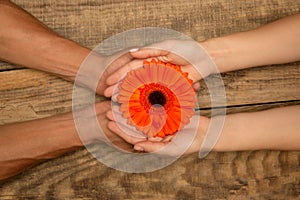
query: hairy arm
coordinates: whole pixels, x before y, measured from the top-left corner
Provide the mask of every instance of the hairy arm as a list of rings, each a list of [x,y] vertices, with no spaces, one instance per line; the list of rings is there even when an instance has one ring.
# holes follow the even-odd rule
[[[36,69],[52,73],[71,81],[75,79],[79,66],[85,57],[89,54],[90,50],[70,40],[63,38],[51,30],[31,15],[13,3],[7,0],[2,0],[0,3],[0,24],[2,28],[0,30],[0,59],[9,62]]]
[[[52,73],[68,80],[74,80],[76,73],[81,62],[90,51],[72,41],[62,38],[28,13],[13,3],[7,0],[0,0],[0,23],[2,28],[0,30],[0,60],[3,60],[24,66]],[[75,130],[72,114],[67,114],[61,116],[53,117],[39,120],[0,126],[0,164],[1,168],[0,173],[0,180],[10,177],[35,164],[43,160],[55,157],[82,145]]]
[[[12,124],[0,126],[0,164],[1,168],[0,173],[0,180],[2,180],[17,174],[27,168],[44,160],[56,157],[62,154],[75,149],[82,145],[75,128],[72,113],[64,115],[26,122],[16,124]]]
[[[28,13],[13,3],[7,0],[0,0],[0,24],[2,28],[0,30],[0,60],[3,60],[31,68],[48,72],[54,74],[70,81],[74,81],[81,63],[90,52],[90,50],[72,41],[58,35]],[[0,126],[0,181],[17,174],[25,169],[46,159],[53,158],[83,145],[79,139],[76,131],[72,114],[71,113],[38,120]],[[84,75],[82,84],[89,87],[89,80],[98,80],[97,73],[93,73],[94,67],[99,67],[104,58],[100,55],[94,53],[90,65],[91,73]],[[122,66],[123,62],[127,62],[131,60],[131,56],[125,55],[116,60],[105,72],[103,80],[98,81],[97,93],[101,94],[106,86],[104,82],[104,77],[115,70],[115,68]],[[105,118],[105,113],[110,107],[110,103],[100,103],[96,110],[104,128],[107,122]],[[112,138],[115,135],[111,134]]]
[[[89,134],[84,135],[84,138],[80,138],[77,132],[72,112],[65,114],[42,119],[19,123],[0,126],[0,175],[0,181],[17,174],[32,166],[45,160],[57,157],[65,153],[76,149],[86,144],[104,140],[102,133],[95,132],[91,130]],[[98,122],[107,138],[116,145],[124,147],[123,140],[107,129],[108,120],[106,117],[106,113],[110,108],[110,101],[95,104],[96,115],[86,116],[82,116],[83,120],[89,121],[93,118],[97,118]],[[91,109],[91,107],[87,107],[86,109]]]

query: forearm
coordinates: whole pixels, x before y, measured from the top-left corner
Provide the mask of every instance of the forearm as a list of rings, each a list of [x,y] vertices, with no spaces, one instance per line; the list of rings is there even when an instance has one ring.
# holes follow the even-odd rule
[[[15,124],[0,126],[0,167],[0,180],[7,178],[19,173],[25,169],[46,159],[53,158],[72,150],[83,145],[82,144],[76,131],[73,119],[72,114],[68,114],[32,121]]]
[[[48,28],[28,13],[9,1],[0,1],[0,23],[3,29],[0,29],[0,59],[17,64],[28,67],[52,73],[62,77],[68,80],[74,80],[79,67],[84,58],[89,54],[90,50],[81,46],[74,42],[61,37],[57,34]]]
[[[226,116],[225,124],[220,137],[214,149],[217,151],[231,151],[254,150],[264,149],[285,150],[300,150],[300,122],[299,118],[300,112],[300,105],[294,106],[272,109],[260,112],[246,113],[240,113]]]
[[[229,71],[264,65],[284,63],[296,61],[300,60],[300,37],[299,39],[300,31],[300,14],[287,17],[266,25],[254,30],[234,34],[218,38],[208,40],[201,43],[208,52],[218,67],[220,72],[224,72]]]

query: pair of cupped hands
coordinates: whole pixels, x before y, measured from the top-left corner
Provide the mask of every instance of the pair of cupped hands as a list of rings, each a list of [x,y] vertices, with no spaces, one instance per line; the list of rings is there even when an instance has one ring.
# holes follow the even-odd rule
[[[208,72],[200,74],[195,67],[182,57],[166,49],[180,49],[183,51],[195,54],[198,53],[190,50],[199,45],[197,42],[190,40],[167,40],[162,42],[153,44],[145,47],[131,49],[113,61],[103,73],[98,84],[96,91],[98,94],[110,97],[112,101],[117,101],[117,94],[115,89],[120,81],[124,78],[129,71],[139,68],[143,65],[144,60],[154,59],[174,64],[181,66],[181,71],[189,73],[189,78],[193,80],[193,86],[195,90],[200,89],[199,80],[214,72]],[[148,138],[138,134],[132,133],[132,129],[126,129],[125,126],[121,128],[122,125],[115,118],[112,109],[111,101],[106,101],[95,104],[95,109],[99,125],[100,125],[104,133],[111,143],[117,146],[120,141],[120,137],[128,143],[133,145],[134,150],[146,152],[157,152],[172,142],[174,135],[163,138],[156,137],[152,138]],[[195,127],[190,127],[179,131],[175,134],[196,134],[192,142],[190,140],[190,145],[184,153],[187,154],[199,151],[201,145],[208,129],[210,119],[202,116],[197,116],[197,120],[202,121]],[[169,151],[166,153],[170,155],[176,154],[176,144],[173,151],[175,152]],[[93,140],[103,140],[103,138],[93,138]],[[192,56],[197,57],[197,54]]]

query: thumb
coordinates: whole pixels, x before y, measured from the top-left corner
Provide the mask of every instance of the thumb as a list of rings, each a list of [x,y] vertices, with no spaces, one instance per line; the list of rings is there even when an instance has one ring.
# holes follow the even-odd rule
[[[131,56],[135,58],[143,59],[153,57],[165,56],[169,54],[169,52],[165,50],[155,48],[151,47],[146,47],[148,48],[136,49],[131,49],[130,52]]]
[[[138,151],[153,152],[157,151],[164,147],[169,143],[167,142],[155,142],[149,141],[146,141],[137,143],[134,145],[134,149]]]

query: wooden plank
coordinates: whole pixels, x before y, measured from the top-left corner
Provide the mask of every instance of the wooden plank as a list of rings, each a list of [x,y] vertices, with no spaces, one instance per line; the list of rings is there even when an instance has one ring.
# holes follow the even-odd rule
[[[0,184],[0,199],[299,199],[300,195],[300,152],[259,151],[251,152],[211,153],[204,160],[199,160],[195,154],[180,159],[170,166],[152,173],[138,174],[127,174],[109,168],[97,162],[86,150],[82,149],[62,157],[45,162],[4,183]],[[271,0],[235,1],[213,0],[203,1],[193,0],[188,2],[184,0],[174,1],[170,0],[164,1],[157,0],[143,1],[133,0],[127,1],[65,0],[49,1],[14,0],[60,34],[91,48],[104,39],[123,31],[133,28],[149,26],[167,27],[184,33],[199,41],[204,39],[255,28],[263,24],[300,11],[300,1],[288,0]],[[39,118],[71,111],[71,96],[72,84],[55,77],[39,72],[25,69],[0,73],[0,124]],[[264,109],[273,106],[287,105],[297,103],[299,99],[299,63],[294,66],[287,65],[283,68],[270,67],[229,73],[224,75],[224,79],[230,112],[249,111]],[[200,93],[200,100],[206,104],[201,103],[202,108],[210,108],[208,94],[203,83]],[[7,65],[2,70],[15,68]],[[250,104],[254,101],[258,101],[257,105]],[[84,94],[82,100],[89,99]],[[273,102],[269,104],[259,104]]]
[[[64,80],[55,76],[39,71],[27,69],[20,70],[0,72],[0,112],[1,117],[0,124],[20,121],[24,121],[41,118],[63,113],[70,112],[72,109],[72,99],[73,83]],[[80,98],[77,105],[85,105],[89,104],[94,94],[92,94],[85,89],[79,87]],[[104,98],[97,96],[95,100],[99,101]]]
[[[224,73],[222,76],[225,88],[227,101],[226,105],[230,106],[237,105],[242,105],[273,102],[295,100],[299,100],[300,96],[300,62],[299,62],[282,65],[259,67],[255,68]],[[221,85],[218,77],[211,76],[206,80],[206,84],[202,81],[202,86],[199,93],[199,97],[200,107],[205,108],[211,100],[207,88],[207,84],[211,85],[214,93],[218,93],[222,94],[222,85]],[[214,105],[219,106],[220,102],[216,101]]]
[[[82,149],[73,153],[70,153],[62,157],[45,162],[10,180],[0,186],[0,199],[14,199],[18,198],[33,199],[153,199],[298,199],[300,194],[299,186],[300,182],[300,152],[261,151],[221,153],[212,152],[206,158],[199,160],[196,154],[194,154],[181,158],[173,164],[163,169],[148,173],[138,174],[121,172],[107,167],[93,158],[86,150]],[[104,148],[100,143],[100,148]]]
[[[13,64],[8,63],[4,62],[1,62],[0,60],[0,72],[3,71],[13,70],[16,69],[21,69],[25,67],[15,65]]]
[[[183,0],[179,0],[175,1],[171,0],[163,1],[159,0],[145,1],[134,0],[126,1],[114,1],[108,0],[104,1],[90,0],[58,0],[54,1],[46,0],[41,1],[23,0],[12,0],[16,3],[21,6],[59,34],[90,48],[95,47],[98,43],[111,36],[127,30],[142,27],[160,27],[169,28],[185,34],[199,41],[232,33],[252,29],[280,18],[300,12],[300,1],[290,0],[256,0],[249,2],[234,0],[235,1],[213,0],[203,1],[193,0],[189,1]]]
[[[226,114],[231,114],[243,112],[254,112],[261,111],[269,109],[287,106],[298,105],[300,104],[300,100],[294,100],[294,101],[274,102],[266,103],[262,103],[247,105],[248,104],[242,105],[238,105],[230,106],[226,107]],[[210,117],[212,116],[212,112],[213,110],[213,115],[220,115],[224,113],[224,108],[221,108],[218,107],[214,108],[198,108],[200,109],[196,110],[196,114],[202,115],[203,116]]]
[[[71,111],[72,103],[72,90],[73,84],[57,77],[38,71],[27,69],[21,69],[23,70],[5,71],[0,73],[0,124],[36,119],[54,115]],[[271,66],[232,72],[223,74],[223,79],[225,87],[227,100],[226,106],[234,106],[265,103],[283,101],[289,101],[300,100],[300,67],[299,63],[295,63],[282,66]],[[200,108],[208,109],[211,107],[210,100],[210,94],[206,87],[205,82],[202,80],[200,90],[198,96],[200,104]],[[217,78],[213,76],[205,80],[214,86],[214,91],[219,91],[221,87],[218,83],[214,84]],[[86,104],[90,102],[92,96],[82,91],[82,96],[79,103]],[[101,97],[97,97],[99,102]],[[218,102],[215,103],[218,107]],[[261,107],[268,105],[262,105]]]

